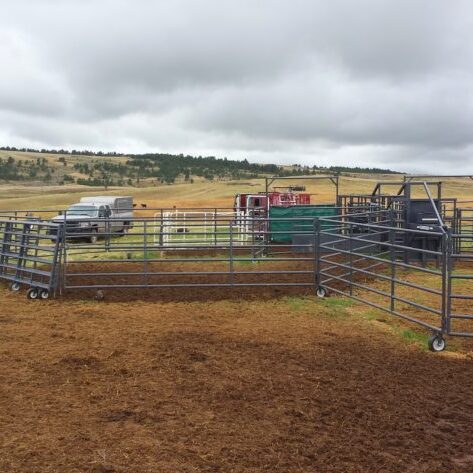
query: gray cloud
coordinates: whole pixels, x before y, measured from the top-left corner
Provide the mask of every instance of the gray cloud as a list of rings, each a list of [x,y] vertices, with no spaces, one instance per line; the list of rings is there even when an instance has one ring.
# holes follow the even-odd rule
[[[232,1],[196,0],[156,1],[94,0],[39,0],[35,2],[0,0],[3,20],[0,29],[0,58],[3,67],[0,76],[0,139],[6,144],[124,150],[134,152],[155,150],[209,154],[269,162],[372,165],[417,171],[450,171],[453,164],[461,164],[464,172],[473,172],[473,44],[470,39],[473,22],[473,7],[469,1],[417,0],[332,0],[291,0]]]

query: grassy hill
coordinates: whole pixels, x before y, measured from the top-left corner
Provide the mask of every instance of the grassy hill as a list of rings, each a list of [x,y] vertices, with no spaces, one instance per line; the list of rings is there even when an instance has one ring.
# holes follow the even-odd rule
[[[375,174],[383,173],[394,174],[389,170],[365,168],[303,166],[299,165],[287,166],[279,166],[272,164],[264,164],[250,163],[246,160],[238,161],[208,157],[157,153],[134,155],[124,155],[116,153],[94,153],[87,151],[22,150],[8,148],[0,148],[0,182],[28,182],[40,185],[54,185],[75,184],[105,188],[116,186],[121,187],[147,187],[162,184],[185,183],[238,180],[247,180],[269,175],[287,176],[314,175],[323,173],[352,174],[366,173]]]
[[[30,183],[6,183],[0,184],[0,209],[52,209],[61,210],[71,204],[79,201],[81,197],[96,195],[132,195],[138,206],[140,215],[150,213],[139,208],[141,203],[147,204],[148,209],[165,207],[170,209],[174,206],[192,208],[213,207],[232,208],[235,194],[244,192],[253,193],[264,191],[264,180],[255,178],[247,180],[211,181],[197,180],[193,183],[179,182],[173,185],[159,183],[153,186],[131,187],[122,187],[114,186],[107,189],[74,184],[60,185],[34,185]],[[399,180],[399,176],[374,175],[344,176],[340,181],[340,193],[367,193],[372,191],[376,183],[380,180]],[[334,186],[328,181],[311,182],[307,180],[303,180],[297,184],[305,185],[307,192],[312,193],[312,203],[333,203],[335,198]],[[460,197],[464,199],[473,199],[473,187],[470,181],[458,179],[445,180],[444,189],[444,197]],[[421,197],[426,196],[419,187],[413,194]],[[394,193],[398,188],[392,188]]]

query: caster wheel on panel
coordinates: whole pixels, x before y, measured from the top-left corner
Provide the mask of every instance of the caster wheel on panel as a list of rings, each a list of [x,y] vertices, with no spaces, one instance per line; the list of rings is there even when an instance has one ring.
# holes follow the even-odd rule
[[[322,287],[318,287],[316,291],[316,293],[317,297],[321,298],[325,298],[328,294],[327,290],[326,289]]]
[[[49,290],[45,289],[41,289],[39,293],[39,298],[43,300],[45,300],[49,299],[50,294]]]
[[[16,292],[20,291],[21,285],[20,287],[20,283],[16,282],[12,282],[9,287],[12,292]]]
[[[445,350],[446,346],[446,342],[444,338],[440,335],[438,334],[434,334],[429,338],[428,343],[429,350],[435,352],[440,352]]]
[[[35,300],[38,299],[39,293],[38,289],[36,288],[29,288],[26,293],[27,299],[31,300]]]

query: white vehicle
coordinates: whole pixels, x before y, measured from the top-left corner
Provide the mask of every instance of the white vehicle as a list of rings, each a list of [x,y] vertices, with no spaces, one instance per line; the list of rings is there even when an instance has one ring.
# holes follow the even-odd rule
[[[111,196],[96,196],[94,197],[82,197],[79,203],[71,205],[67,210],[60,215],[51,219],[55,223],[60,223],[65,224],[65,228],[66,238],[85,238],[92,243],[96,243],[98,238],[99,234],[109,233],[124,234],[132,227],[133,211],[133,197]]]

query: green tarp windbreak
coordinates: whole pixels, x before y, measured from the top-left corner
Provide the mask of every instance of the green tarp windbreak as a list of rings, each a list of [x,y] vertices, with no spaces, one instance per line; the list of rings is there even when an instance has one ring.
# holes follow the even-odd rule
[[[293,234],[299,231],[303,232],[312,231],[314,227],[313,219],[323,217],[336,217],[338,214],[338,209],[333,205],[312,205],[310,206],[270,207],[269,212],[271,241],[278,242],[291,242]],[[322,222],[321,228],[327,227],[329,224]]]

